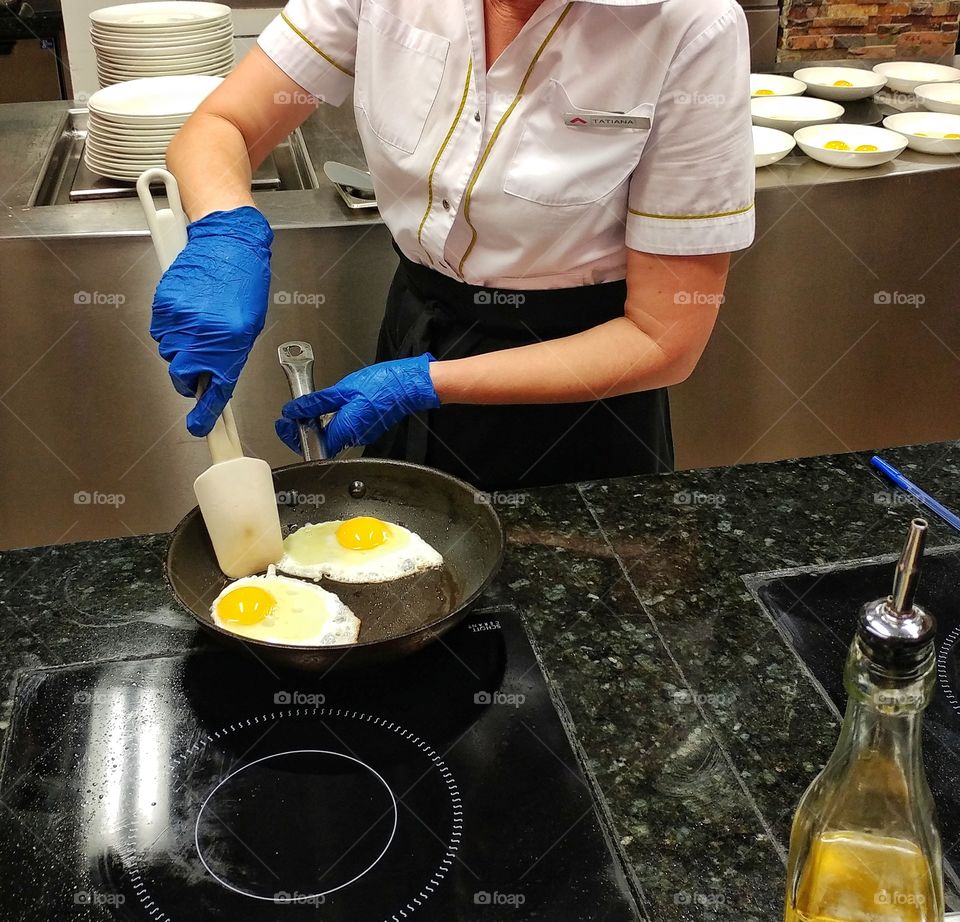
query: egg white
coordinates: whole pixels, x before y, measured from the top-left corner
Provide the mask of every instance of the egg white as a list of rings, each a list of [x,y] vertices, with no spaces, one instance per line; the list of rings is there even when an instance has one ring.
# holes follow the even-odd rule
[[[367,550],[356,550],[343,547],[337,540],[336,532],[343,519],[313,524],[306,524],[286,537],[283,542],[285,553],[277,565],[280,570],[293,575],[315,579],[327,578],[344,583],[381,583],[442,566],[444,557],[419,536],[398,524],[386,522],[392,536],[381,545]]]
[[[253,639],[275,643],[308,646],[320,646],[357,643],[361,622],[338,596],[313,584],[276,574],[276,569],[272,564],[265,575],[240,578],[227,585],[216,598],[211,607],[211,615],[216,625],[232,633]],[[218,616],[217,607],[220,600],[232,591],[243,586],[253,586],[266,590],[277,600],[276,608],[260,622],[249,626],[225,622]]]

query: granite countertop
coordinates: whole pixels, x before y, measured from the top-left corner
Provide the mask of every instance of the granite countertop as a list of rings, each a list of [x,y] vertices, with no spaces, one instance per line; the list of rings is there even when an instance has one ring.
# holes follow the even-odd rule
[[[743,584],[742,574],[897,552],[914,506],[890,500],[891,490],[872,473],[863,453],[564,486],[499,497],[510,541],[504,567],[486,601],[519,607],[538,643],[549,678],[566,702],[639,884],[649,918],[658,920],[735,919],[739,922],[780,919],[788,827],[796,802],[833,747],[838,728],[830,710]],[[3,675],[1,730],[6,729],[17,670],[46,665],[172,653],[202,642],[191,618],[175,607],[162,578],[163,535],[10,551],[0,554],[0,669]],[[960,443],[885,450],[888,459],[948,504],[960,507]],[[957,537],[939,522],[931,522],[930,545],[953,544]]]

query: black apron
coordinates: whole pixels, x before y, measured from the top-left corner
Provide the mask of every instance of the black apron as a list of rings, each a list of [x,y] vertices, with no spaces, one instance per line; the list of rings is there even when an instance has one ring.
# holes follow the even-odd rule
[[[666,388],[590,402],[528,405],[451,405],[407,418],[364,452],[368,456],[408,460],[446,471],[485,490],[503,490],[644,473],[658,473],[673,470],[673,450]],[[401,260],[390,289],[378,343],[377,362],[431,353],[438,359],[456,359],[574,334],[623,315],[626,293],[625,280],[572,288],[515,292],[467,285],[411,261],[398,251]]]

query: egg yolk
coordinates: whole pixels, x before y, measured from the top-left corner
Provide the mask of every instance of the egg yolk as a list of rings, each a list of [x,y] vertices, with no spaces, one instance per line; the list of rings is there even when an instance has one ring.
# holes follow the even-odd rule
[[[834,82],[833,86],[838,87],[852,87],[853,85],[851,82],[843,79]]]
[[[858,146],[854,149],[859,152],[875,152],[878,150],[877,146],[870,144],[863,144]]]
[[[960,139],[960,133],[948,133],[944,135],[944,139]]]
[[[370,550],[380,546],[390,539],[391,532],[388,524],[376,518],[365,516],[359,516],[345,521],[337,528],[336,535],[337,542],[344,548],[352,550]]]
[[[757,96],[770,96],[774,95],[773,91],[769,89],[758,89],[755,94]]]
[[[851,149],[846,142],[839,140],[832,140],[827,142],[824,146],[827,149],[843,151],[847,151]]]
[[[217,615],[225,622],[243,625],[252,625],[260,622],[277,606],[277,600],[271,593],[260,587],[247,585],[239,587],[223,596],[217,604]]]

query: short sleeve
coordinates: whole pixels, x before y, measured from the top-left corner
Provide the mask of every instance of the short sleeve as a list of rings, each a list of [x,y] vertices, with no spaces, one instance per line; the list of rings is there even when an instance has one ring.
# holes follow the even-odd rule
[[[352,91],[357,40],[360,0],[291,0],[275,19],[268,25],[258,39],[259,46],[290,78],[319,100],[339,106]]]
[[[749,44],[745,18],[739,4],[731,3],[730,7],[679,50],[668,71],[655,110],[651,134],[630,183],[625,243],[634,250],[665,255],[692,255],[728,252],[750,246],[756,229],[753,205],[755,175],[750,108],[749,71]]]

